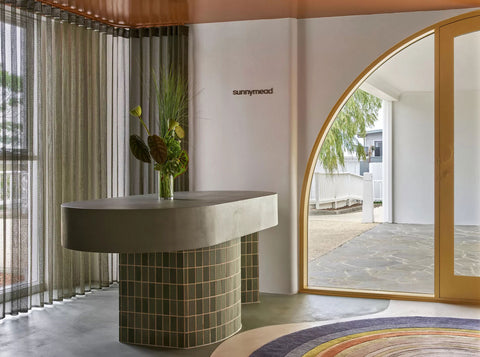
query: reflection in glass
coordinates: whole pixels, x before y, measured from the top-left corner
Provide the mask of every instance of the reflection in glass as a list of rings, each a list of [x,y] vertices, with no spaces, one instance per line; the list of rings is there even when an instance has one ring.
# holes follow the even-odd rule
[[[454,235],[454,267],[455,275],[470,276],[480,276],[480,125],[480,32],[474,32],[454,38],[454,159],[454,222],[455,226]]]
[[[434,36],[428,36],[405,49],[384,64],[359,87],[381,101],[380,107],[376,107],[374,98],[368,106],[360,104],[351,108],[349,102],[333,123],[321,149],[311,185],[308,239],[308,286],[312,287],[433,294],[434,289]],[[364,128],[350,128],[354,113],[361,111],[367,116],[373,108],[376,112],[376,119]],[[340,147],[331,136],[343,137],[353,134],[357,137],[351,144]],[[337,166],[331,156],[337,156]]]

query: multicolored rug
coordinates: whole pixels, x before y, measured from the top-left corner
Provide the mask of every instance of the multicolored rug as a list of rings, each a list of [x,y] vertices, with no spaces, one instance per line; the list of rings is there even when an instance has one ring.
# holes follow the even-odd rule
[[[251,354],[251,357],[311,357],[316,356],[329,357],[334,356],[367,357],[394,357],[398,356],[407,357],[431,356],[442,357],[480,356],[480,320],[436,317],[397,317],[393,318],[384,318],[357,320],[320,326],[299,331],[279,338],[263,346]]]

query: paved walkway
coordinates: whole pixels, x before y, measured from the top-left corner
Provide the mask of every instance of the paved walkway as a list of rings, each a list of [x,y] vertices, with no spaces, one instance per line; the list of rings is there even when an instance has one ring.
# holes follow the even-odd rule
[[[434,284],[434,244],[433,225],[397,224],[382,223],[352,239],[325,254],[309,261],[309,286],[374,290],[433,294]],[[455,270],[457,274],[480,276],[480,228],[470,226],[459,226],[456,230],[455,259]],[[343,225],[340,220],[338,224]]]
[[[309,221],[308,234],[309,238],[308,247],[308,261],[311,261],[323,255],[340,246],[355,237],[377,226],[380,223],[369,223],[367,224],[361,223],[362,217],[362,212],[358,211],[344,214],[332,215],[313,215],[309,217]],[[375,222],[383,222],[383,207],[378,207],[374,209],[374,218]]]

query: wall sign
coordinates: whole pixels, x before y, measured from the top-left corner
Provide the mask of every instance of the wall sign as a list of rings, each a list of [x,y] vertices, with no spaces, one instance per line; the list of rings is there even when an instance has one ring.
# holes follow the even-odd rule
[[[244,90],[233,90],[233,95],[247,95],[251,96],[253,95],[257,95],[262,94],[260,95],[269,94],[273,94],[273,88],[269,88],[271,89],[262,89]]]

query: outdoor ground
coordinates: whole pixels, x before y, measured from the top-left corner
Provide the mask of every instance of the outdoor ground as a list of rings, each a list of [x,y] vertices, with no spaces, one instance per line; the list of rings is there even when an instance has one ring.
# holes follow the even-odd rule
[[[362,212],[359,211],[350,213],[327,215],[313,215],[309,216],[309,220],[308,235],[309,239],[308,244],[308,260],[311,261],[323,255],[340,246],[351,239],[375,227],[379,223],[361,223],[362,217]],[[383,222],[383,207],[378,207],[374,209],[374,218],[375,222]]]
[[[312,287],[342,288],[433,294],[434,284],[434,225],[376,223],[375,224],[361,224],[361,212],[340,215],[324,216],[309,216],[309,240],[308,285]],[[455,231],[455,273],[461,275],[480,276],[480,229],[476,226],[456,226]],[[377,208],[375,214],[376,220],[381,221],[381,209]]]

